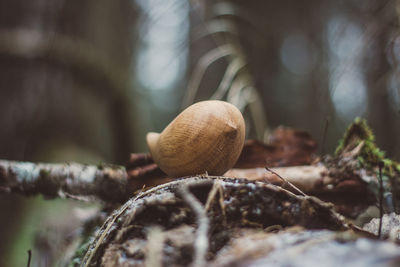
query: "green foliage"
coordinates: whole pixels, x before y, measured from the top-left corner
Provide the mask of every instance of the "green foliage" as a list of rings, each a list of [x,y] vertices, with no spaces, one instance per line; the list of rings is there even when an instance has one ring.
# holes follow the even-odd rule
[[[357,117],[354,121],[348,128],[345,133],[343,139],[341,139],[335,153],[336,153],[336,157],[355,148],[362,142],[363,144],[357,158],[359,162],[361,167],[371,170],[376,169],[379,163],[383,161],[384,165],[383,173],[388,176],[393,176],[396,172],[400,173],[400,164],[397,162],[387,158],[385,158],[385,152],[378,148],[375,142],[375,138],[372,131],[369,127],[365,119],[359,118]]]
[[[82,233],[80,239],[80,244],[73,257],[68,267],[74,267],[81,266],[81,261],[86,253],[88,249],[94,238],[94,234],[95,232],[99,227],[101,223],[101,220],[90,220],[84,224]]]
[[[337,155],[341,154],[344,150],[349,150],[349,145],[353,148],[358,145],[361,141],[363,141],[368,145],[370,145],[374,143],[375,139],[371,129],[369,128],[365,119],[360,119],[362,118],[357,117],[354,121],[347,129],[344,135],[343,140],[342,138],[339,142],[338,148],[337,146],[335,154]]]
[[[393,205],[396,210],[400,208],[400,207],[397,207],[397,203],[400,204],[400,163],[385,157],[385,152],[378,148],[375,142],[375,138],[365,119],[356,118],[353,123],[349,126],[344,135],[343,139],[341,139],[335,153],[338,157],[342,156],[356,148],[357,146],[362,145],[356,156],[360,167],[375,174],[376,177],[379,177],[379,163],[383,162],[382,176],[385,186],[385,190],[393,193]]]

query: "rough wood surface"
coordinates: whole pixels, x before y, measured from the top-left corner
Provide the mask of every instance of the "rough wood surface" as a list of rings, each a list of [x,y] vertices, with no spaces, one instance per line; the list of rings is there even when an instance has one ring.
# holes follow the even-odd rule
[[[63,198],[73,198],[81,200],[100,199],[107,202],[122,202],[127,200],[133,194],[127,185],[127,175],[124,167],[108,165],[97,166],[74,163],[56,164],[49,164],[0,160],[0,191],[8,193],[19,193],[27,195],[41,194],[48,198],[60,197]]]
[[[299,225],[309,229],[320,229],[343,230],[348,228],[342,217],[333,210],[332,205],[325,203],[314,197],[297,196],[286,190],[274,185],[224,177],[191,177],[161,185],[144,192],[129,201],[111,215],[97,232],[96,237],[89,247],[86,254],[81,263],[82,266],[113,266],[117,263],[121,266],[143,266],[150,252],[145,248],[150,236],[149,227],[153,230],[155,226],[162,230],[164,244],[162,252],[162,266],[168,266],[203,266],[213,260],[219,251],[224,248],[239,229],[258,229],[268,231],[276,226],[284,227]]]

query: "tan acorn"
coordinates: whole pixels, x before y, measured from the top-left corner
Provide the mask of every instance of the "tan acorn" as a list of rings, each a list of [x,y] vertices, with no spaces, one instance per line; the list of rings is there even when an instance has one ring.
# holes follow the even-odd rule
[[[239,157],[243,147],[245,136],[245,123],[241,112],[233,105],[223,101],[211,100],[196,103],[190,106],[177,116],[160,134],[151,132],[147,134],[146,139],[151,154],[154,160],[163,171],[171,177],[180,177],[192,175],[208,173],[210,175],[222,175],[234,165]]]

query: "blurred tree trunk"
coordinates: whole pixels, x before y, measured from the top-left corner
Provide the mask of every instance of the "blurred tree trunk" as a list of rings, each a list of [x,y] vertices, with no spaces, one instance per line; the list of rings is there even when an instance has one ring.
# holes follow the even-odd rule
[[[389,61],[396,59],[389,59],[389,55],[393,55],[390,51],[392,48],[391,42],[393,37],[391,35],[394,29],[390,26],[396,24],[398,20],[395,12],[393,12],[393,6],[383,3],[370,13],[369,34],[370,43],[365,47],[369,56],[365,58],[364,62],[368,86],[368,114],[371,126],[375,129],[377,140],[383,150],[388,152],[388,157],[397,157],[398,160],[400,155],[395,149],[398,142],[398,138],[392,138],[398,136],[397,132],[399,131],[398,115],[394,112],[390,105],[390,97],[388,92],[391,88],[390,82],[392,70]]]
[[[0,134],[3,149],[0,156],[12,159],[30,159],[38,155],[45,145],[51,142],[68,142],[99,155],[109,161],[122,162],[133,149],[129,123],[130,110],[127,96],[129,89],[129,69],[133,57],[136,16],[132,1],[119,1],[112,3],[108,1],[41,1],[28,4],[20,2],[2,1],[0,27],[2,40],[0,53],[1,59],[1,89],[3,111],[0,117],[4,127]]]
[[[124,0],[114,1],[69,1],[59,0],[17,1],[0,0],[0,103],[2,110],[0,117],[0,158],[40,161],[63,161],[72,160],[90,163],[102,161],[122,163],[127,159],[130,152],[134,150],[132,128],[130,121],[133,110],[129,102],[130,86],[129,71],[133,59],[138,11],[133,1]],[[26,202],[14,197],[2,196],[2,204],[0,212],[2,219],[0,230],[2,241],[0,248],[0,257],[4,260],[7,246],[12,243],[12,229],[17,226],[17,221],[22,221],[19,213]]]

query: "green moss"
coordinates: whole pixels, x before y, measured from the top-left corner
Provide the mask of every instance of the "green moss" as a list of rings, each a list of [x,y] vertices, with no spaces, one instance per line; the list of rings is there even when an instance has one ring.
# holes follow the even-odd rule
[[[81,261],[84,257],[88,249],[94,238],[94,234],[101,224],[101,220],[91,220],[87,222],[86,222],[83,228],[81,235],[81,241],[79,246],[75,252],[75,253],[68,267],[76,267],[81,265]]]
[[[91,243],[91,238],[87,237],[85,237],[81,243],[81,244],[77,250],[76,250],[75,254],[72,259],[68,267],[76,267],[81,265],[81,261],[86,253],[87,249],[88,251],[89,246]]]
[[[396,171],[400,173],[400,164],[397,164],[395,168],[396,168]]]
[[[89,220],[83,225],[82,232],[80,236],[80,244],[75,253],[68,267],[76,267],[81,266],[81,262],[94,239],[96,231],[98,230],[103,223],[104,216],[97,216],[93,219]]]
[[[385,157],[385,152],[378,148],[375,142],[375,138],[365,119],[357,118],[347,129],[342,140],[340,140],[335,153],[337,157],[340,157],[346,153],[352,151],[359,145],[363,143],[361,148],[357,155],[358,166],[371,172],[375,173],[376,177],[379,177],[379,164],[383,161],[382,179],[385,185],[385,190],[393,192],[393,205],[396,210],[400,208],[396,203],[400,204],[400,163]]]
[[[400,173],[400,164],[397,162],[390,159],[385,158],[385,152],[381,150],[377,147],[375,142],[375,138],[372,131],[368,125],[365,119],[356,118],[353,123],[349,126],[344,135],[343,139],[340,140],[338,146],[336,150],[336,156],[340,156],[344,152],[350,151],[363,142],[363,145],[358,155],[357,159],[360,164],[360,167],[366,168],[372,170],[378,166],[379,162],[383,162],[384,166],[383,173],[391,178],[394,174],[394,172]]]
[[[365,119],[360,119],[362,118],[357,117],[354,121],[347,129],[344,135],[343,139],[339,140],[339,142],[338,146],[335,151],[336,155],[338,155],[349,148],[349,146],[355,147],[362,141],[369,142],[367,143],[372,143],[376,140],[373,134],[371,129],[369,128]]]

